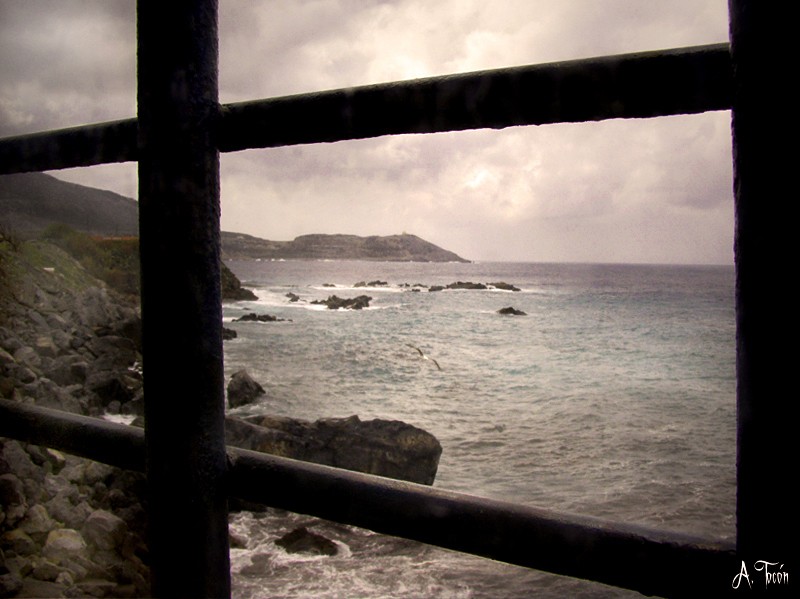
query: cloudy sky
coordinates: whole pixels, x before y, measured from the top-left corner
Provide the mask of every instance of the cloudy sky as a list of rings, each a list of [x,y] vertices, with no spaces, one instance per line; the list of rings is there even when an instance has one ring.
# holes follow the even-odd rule
[[[367,235],[411,232],[473,260],[699,263],[731,264],[733,223],[729,112],[702,115],[412,136],[242,152],[222,155],[222,229],[282,240],[313,232]],[[443,74],[727,41],[727,0],[512,0],[508,2],[477,0],[220,0],[220,100],[225,103]],[[0,137],[135,116],[135,0],[0,0]],[[136,164],[124,164],[51,172],[60,178],[136,197]]]

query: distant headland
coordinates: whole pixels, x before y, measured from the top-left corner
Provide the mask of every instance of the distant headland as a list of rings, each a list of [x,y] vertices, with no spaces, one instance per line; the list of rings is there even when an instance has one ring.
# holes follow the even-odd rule
[[[400,235],[359,237],[355,235],[333,234],[313,234],[300,236],[291,241],[271,241],[240,233],[222,232],[222,253],[224,259],[301,260],[348,260],[428,262],[460,262],[465,263],[469,261],[451,252],[411,234],[404,233]]]
[[[42,173],[24,173],[0,177],[0,224],[25,237],[37,237],[52,223],[61,223],[91,235],[116,237],[138,235],[138,202],[108,191],[66,182]],[[261,260],[349,260],[427,262],[470,262],[456,254],[413,235],[370,236],[313,234],[300,236],[291,241],[271,241],[240,233],[222,232],[222,259]]]

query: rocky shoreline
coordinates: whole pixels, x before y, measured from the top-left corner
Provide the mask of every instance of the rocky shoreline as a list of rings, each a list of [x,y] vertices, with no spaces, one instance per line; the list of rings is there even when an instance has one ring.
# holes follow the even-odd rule
[[[13,440],[0,438],[0,597],[141,597],[149,594],[144,475]],[[81,269],[80,265],[56,246],[31,242],[13,253],[2,248],[4,264],[12,281],[0,304],[0,394],[4,399],[96,417],[143,417],[140,322],[136,301],[115,293]],[[433,436],[405,423],[381,421],[362,422],[356,417],[320,420],[315,423],[265,417],[248,421],[227,417],[229,444],[429,484],[433,482],[442,448]],[[406,451],[410,442],[415,451]]]
[[[144,484],[143,475],[68,455],[52,449],[0,438],[0,597],[145,597],[149,591],[145,537]],[[3,302],[0,329],[0,393],[7,399],[92,416],[108,413],[135,413],[142,408],[142,384],[137,365],[141,363],[138,312],[134,303],[96,284],[60,249],[46,245],[33,245],[5,259],[13,282]]]

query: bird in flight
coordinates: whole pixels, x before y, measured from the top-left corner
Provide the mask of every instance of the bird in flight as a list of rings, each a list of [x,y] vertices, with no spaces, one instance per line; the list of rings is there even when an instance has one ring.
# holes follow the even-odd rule
[[[435,359],[431,358],[424,353],[421,349],[415,346],[410,344],[405,344],[409,347],[416,350],[424,360],[429,360],[435,364],[438,370],[442,370],[439,364]]]

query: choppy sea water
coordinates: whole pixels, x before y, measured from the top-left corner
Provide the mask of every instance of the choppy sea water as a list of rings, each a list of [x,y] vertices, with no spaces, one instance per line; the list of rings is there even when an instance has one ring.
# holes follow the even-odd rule
[[[735,475],[735,337],[732,267],[491,263],[483,264],[443,264],[303,261],[228,263],[259,300],[225,305],[226,326],[237,330],[237,339],[225,342],[226,374],[245,368],[268,392],[260,404],[238,410],[242,413],[264,412],[309,419],[350,416],[403,420],[432,432],[444,446],[435,487],[539,507],[725,539],[734,537]],[[622,597],[637,594],[454,553],[300,515],[273,512],[233,514],[230,527],[248,546],[232,552],[235,597]],[[335,557],[289,555],[273,543],[279,536],[303,524],[335,541],[341,550]],[[521,291],[477,290],[412,291],[414,285],[445,285],[458,281],[511,283]],[[332,311],[309,302],[335,294],[341,297],[372,296],[369,309]],[[287,320],[270,323],[230,323],[247,312],[267,313]],[[511,305],[528,316],[499,316],[496,311]],[[388,282],[388,286],[356,287],[356,282]],[[424,360],[410,345],[421,348],[432,360]],[[292,304],[285,294],[292,292],[302,299]]]

